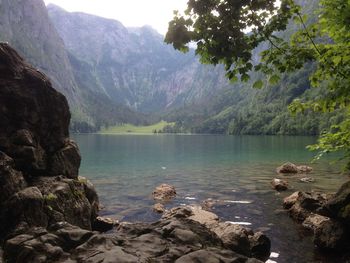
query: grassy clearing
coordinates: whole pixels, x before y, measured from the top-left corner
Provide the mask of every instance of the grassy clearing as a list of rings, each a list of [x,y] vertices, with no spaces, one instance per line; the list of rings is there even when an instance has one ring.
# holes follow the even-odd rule
[[[162,121],[155,124],[147,126],[137,126],[130,124],[126,124],[110,127],[101,131],[100,130],[100,134],[153,134],[154,130],[158,131],[163,129],[166,125],[174,125],[174,123],[169,123],[165,121]]]

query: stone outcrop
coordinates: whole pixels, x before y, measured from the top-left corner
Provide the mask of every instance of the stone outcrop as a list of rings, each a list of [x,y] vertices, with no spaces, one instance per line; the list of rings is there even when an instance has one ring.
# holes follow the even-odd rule
[[[65,97],[53,89],[49,79],[29,65],[7,44],[0,44],[0,224],[0,239],[2,246],[0,250],[0,262],[24,262],[28,263],[53,262],[167,262],[208,262],[209,257],[213,262],[235,262],[258,263],[267,258],[270,252],[270,241],[261,233],[256,233],[237,225],[220,222],[216,215],[200,210],[186,207],[174,209],[166,214],[160,221],[150,224],[137,224],[120,223],[98,217],[99,202],[97,194],[92,184],[86,178],[78,176],[80,157],[78,146],[69,139],[68,128],[70,117],[69,109]],[[163,184],[154,194],[155,199],[168,200],[176,195],[175,188]],[[99,233],[110,229],[114,232]]]
[[[53,224],[64,221],[90,231],[98,212],[98,197],[92,185],[86,180],[78,180],[78,172],[81,158],[78,147],[69,137],[70,112],[66,98],[60,93],[53,89],[51,83],[47,77],[28,64],[7,44],[2,43],[0,47],[0,168],[0,189],[1,193],[0,202],[0,239],[4,240],[34,227],[46,228]]]
[[[10,262],[26,262],[30,263],[43,262],[102,262],[106,263],[123,262],[181,262],[208,262],[209,257],[214,262],[234,262],[257,263],[262,261],[242,255],[226,247],[218,236],[204,225],[190,219],[193,212],[188,208],[183,208],[173,211],[161,220],[152,224],[135,224],[121,223],[116,230],[117,234],[100,234],[79,228],[66,223],[58,223],[46,229],[41,227],[32,228],[24,234],[12,238],[5,242],[5,258]],[[257,244],[252,240],[251,245]],[[250,244],[246,244],[248,250]]]
[[[211,212],[204,210],[200,207],[182,207],[180,208],[175,208],[165,213],[163,218],[167,219],[172,217],[179,218],[186,218],[199,223],[205,226],[219,237],[222,242],[224,247],[229,250],[232,250],[248,257],[253,257],[264,261],[269,258],[271,244],[269,239],[261,232],[254,233],[251,229],[236,224],[232,224],[228,222],[221,222],[218,217],[218,216]]]
[[[306,228],[312,231],[314,235],[314,243],[318,248],[330,250],[343,251],[348,251],[350,247],[350,219],[349,215],[350,199],[350,182],[345,182],[334,196],[317,193],[296,192],[284,199],[284,206],[289,212],[291,217],[302,224]]]

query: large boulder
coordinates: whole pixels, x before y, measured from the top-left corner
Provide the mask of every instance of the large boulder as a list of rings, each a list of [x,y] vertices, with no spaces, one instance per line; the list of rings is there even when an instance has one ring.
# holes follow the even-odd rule
[[[1,241],[9,236],[24,232],[30,227],[46,227],[61,221],[65,221],[89,231],[98,214],[99,204],[97,194],[91,183],[87,179],[77,178],[81,159],[78,147],[69,137],[70,114],[66,98],[60,93],[53,89],[48,78],[23,60],[8,44],[0,43],[0,183],[0,237]]]
[[[3,237],[12,232],[25,232],[29,228],[36,226],[46,227],[48,224],[48,219],[44,209],[44,198],[40,190],[36,187],[28,187],[18,192],[6,201],[3,205],[0,215],[0,232]]]
[[[0,43],[0,138],[0,150],[12,157],[20,170],[30,173],[39,173],[46,170],[48,162],[51,156],[64,147],[65,142],[69,135],[68,129],[70,120],[70,114],[67,99],[53,88],[48,78],[23,60],[14,49],[11,48],[8,44]]]
[[[69,178],[76,179],[78,175],[81,159],[80,153],[77,144],[71,140],[67,140],[64,146],[52,155],[50,162],[49,173],[53,175],[63,175]]]
[[[325,206],[328,210],[332,216],[343,221],[349,226],[350,226],[350,180],[342,185],[333,198],[330,199],[325,205]]]
[[[328,213],[325,211],[324,206],[327,200],[327,195],[315,192],[297,192],[284,199],[284,207],[289,210],[289,215],[297,221],[302,222],[312,213],[316,213],[324,215]]]
[[[65,221],[73,225],[75,225],[85,229],[91,230],[93,221],[94,221],[97,215],[97,204],[90,203],[86,193],[86,182],[61,177],[49,178],[44,177],[37,180],[35,184],[36,184],[43,194],[45,202],[46,213],[48,214],[50,224],[54,224],[61,221]]]

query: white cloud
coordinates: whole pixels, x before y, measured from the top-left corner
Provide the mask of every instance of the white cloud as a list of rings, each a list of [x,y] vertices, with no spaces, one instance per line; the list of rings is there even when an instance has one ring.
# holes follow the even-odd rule
[[[183,11],[186,7],[187,0],[44,0],[46,4],[51,3],[55,4],[69,11],[78,11],[93,14],[104,17],[118,20],[128,27],[140,27],[144,25],[149,25],[156,29],[159,33],[166,34],[168,23],[173,18],[173,10],[178,10]]]

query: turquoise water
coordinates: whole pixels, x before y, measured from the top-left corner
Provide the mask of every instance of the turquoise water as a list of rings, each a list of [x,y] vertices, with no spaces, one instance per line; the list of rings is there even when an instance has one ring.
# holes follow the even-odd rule
[[[154,203],[151,194],[154,188],[161,183],[167,183],[176,186],[178,196],[172,202],[165,204],[166,208],[186,204],[199,204],[208,199],[217,201],[212,210],[226,221],[248,223],[252,229],[264,231],[272,240],[272,251],[278,254],[277,258],[270,259],[276,262],[337,262],[336,259],[328,259],[318,252],[314,252],[311,237],[292,221],[282,209],[282,199],[296,190],[310,190],[335,191],[348,177],[339,173],[339,167],[329,165],[327,161],[311,165],[315,168],[311,176],[316,180],[312,183],[299,182],[300,175],[288,177],[292,190],[280,194],[270,189],[270,181],[278,176],[275,171],[276,167],[287,161],[303,164],[309,164],[313,155],[304,147],[315,142],[314,137],[260,136],[226,136],[204,135],[97,135],[73,135],[79,145],[83,159],[80,174],[90,179],[97,188],[101,202],[104,206],[103,215],[126,221],[141,221],[152,222],[160,217],[150,209]]]

